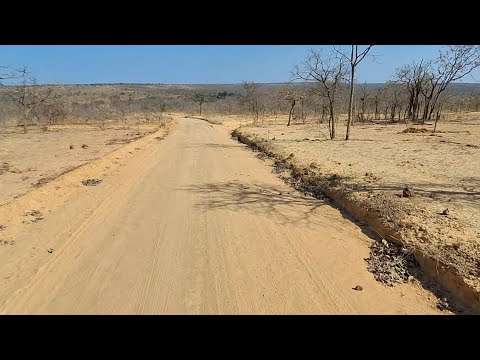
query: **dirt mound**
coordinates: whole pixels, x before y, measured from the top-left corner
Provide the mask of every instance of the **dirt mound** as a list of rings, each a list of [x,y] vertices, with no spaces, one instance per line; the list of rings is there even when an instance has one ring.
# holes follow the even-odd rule
[[[24,215],[27,216],[34,216],[32,217],[42,216],[42,213],[40,211],[36,210],[32,210],[28,212]]]
[[[402,131],[401,133],[427,133],[431,131],[425,128],[417,128],[409,127]]]

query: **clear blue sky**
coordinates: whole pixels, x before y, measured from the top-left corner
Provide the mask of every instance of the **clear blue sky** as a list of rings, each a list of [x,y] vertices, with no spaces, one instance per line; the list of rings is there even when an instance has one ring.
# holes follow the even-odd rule
[[[41,83],[63,82],[70,83],[238,83],[244,80],[250,80],[258,82],[280,82],[289,80],[290,73],[294,66],[304,58],[310,48],[318,49],[326,46],[278,45],[228,46],[224,45],[214,46],[199,45],[191,46],[184,45],[172,46],[122,46],[102,45],[88,46],[82,45],[30,46],[0,46],[0,65],[16,66],[27,65]],[[415,59],[426,58],[434,58],[437,54],[439,46],[421,45],[410,46],[402,45],[377,45],[371,51],[377,56],[375,62],[371,59],[366,59],[358,67],[358,82],[383,82],[391,78],[396,68]],[[464,78],[468,82],[474,82],[480,79],[480,74],[476,73],[473,77]]]

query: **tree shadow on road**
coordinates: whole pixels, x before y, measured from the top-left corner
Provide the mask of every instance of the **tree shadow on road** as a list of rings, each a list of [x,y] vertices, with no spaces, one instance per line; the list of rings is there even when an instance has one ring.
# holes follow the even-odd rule
[[[234,211],[246,211],[269,216],[274,215],[281,223],[311,223],[315,221],[314,215],[317,209],[324,205],[328,205],[324,201],[305,196],[292,189],[287,189],[267,184],[247,184],[236,181],[225,182],[198,184],[180,188],[183,190],[203,195],[200,201],[196,203],[197,207],[203,209],[226,209]]]

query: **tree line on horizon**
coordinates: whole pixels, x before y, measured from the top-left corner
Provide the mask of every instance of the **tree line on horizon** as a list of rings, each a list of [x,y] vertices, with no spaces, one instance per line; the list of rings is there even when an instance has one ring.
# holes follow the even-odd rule
[[[15,69],[0,65],[0,120],[6,125],[6,120],[15,117],[26,133],[29,124],[38,124],[46,131],[49,125],[72,122],[104,124],[108,121],[118,121],[131,113],[141,113],[148,122],[153,117],[160,120],[164,111],[197,112],[201,115],[214,113],[228,115],[238,114],[251,116],[253,122],[263,124],[266,118],[276,118],[280,115],[288,115],[287,126],[300,119],[303,124],[308,120],[327,125],[330,139],[338,138],[337,128],[341,117],[345,117],[345,140],[349,139],[352,126],[356,123],[381,119],[392,122],[419,123],[435,121],[434,132],[444,111],[480,111],[480,91],[463,94],[452,92],[452,84],[463,79],[480,65],[480,45],[454,45],[442,47],[436,58],[415,61],[397,68],[392,79],[376,87],[356,83],[356,78],[367,58],[371,57],[372,46],[351,45],[347,46],[332,46],[330,51],[311,49],[303,61],[295,66],[290,75],[290,81],[274,85],[245,81],[235,91],[233,87],[223,89],[189,88],[153,86],[147,90],[140,85],[124,84],[110,84],[114,90],[102,92],[102,86],[96,84],[97,92],[82,91],[81,85],[71,86],[64,84],[39,85],[32,73],[26,67]],[[144,84],[146,88],[158,84]]]
[[[434,132],[446,104],[454,104],[465,109],[478,111],[480,107],[480,93],[473,93],[463,97],[448,92],[453,83],[462,79],[480,66],[480,45],[455,45],[443,47],[435,59],[421,59],[395,69],[395,76],[384,85],[371,92],[365,84],[359,86],[355,82],[355,75],[363,60],[368,56],[372,46],[361,47],[352,44],[349,48],[333,46],[329,52],[311,49],[302,63],[296,65],[291,75],[291,82],[274,97],[262,92],[260,85],[250,81],[244,82],[244,87],[254,122],[262,122],[266,111],[278,100],[289,102],[289,114],[287,126],[291,124],[295,107],[299,105],[299,118],[305,123],[308,106],[313,112],[313,117],[318,117],[320,123],[327,123],[330,139],[336,138],[336,128],[340,113],[347,114],[345,140],[349,139],[351,125],[358,121],[384,119],[382,120],[413,122],[435,121]],[[312,83],[314,86],[290,86],[299,80]]]

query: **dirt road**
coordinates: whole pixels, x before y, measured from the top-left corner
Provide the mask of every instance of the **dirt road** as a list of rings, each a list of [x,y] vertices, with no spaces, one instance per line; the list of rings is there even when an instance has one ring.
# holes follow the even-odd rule
[[[17,232],[14,246],[0,247],[0,313],[67,314],[393,314],[436,314],[433,296],[414,283],[391,288],[380,285],[366,269],[364,258],[368,256],[368,240],[358,227],[346,219],[336,210],[318,200],[307,198],[286,186],[250,150],[230,139],[224,128],[193,119],[178,119],[177,124],[163,141],[150,143],[106,174],[101,184],[95,187],[80,187],[68,195],[68,201],[56,206],[53,199],[43,203],[48,209],[45,218]],[[357,285],[362,285],[363,291],[352,290]]]

